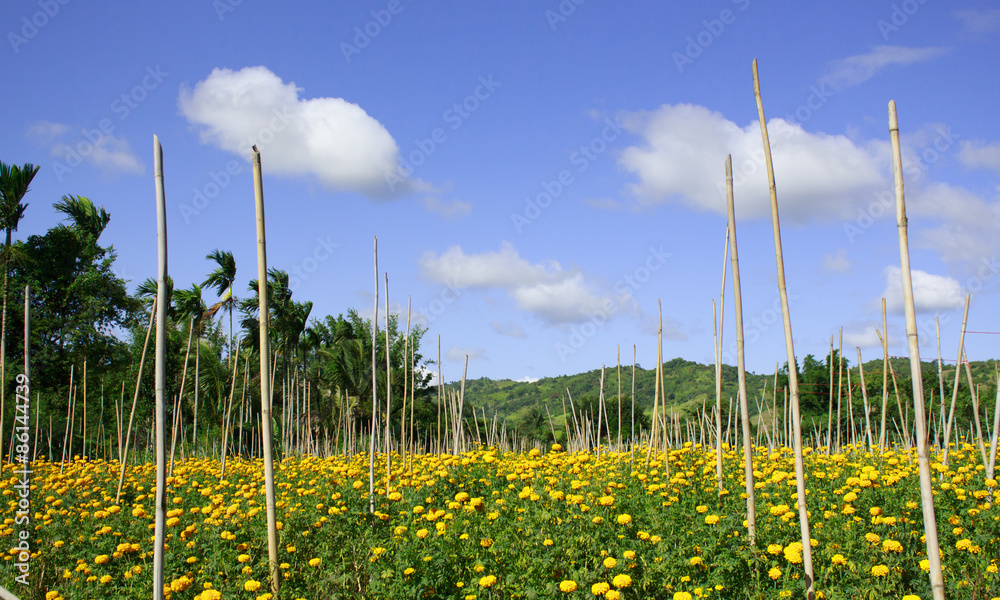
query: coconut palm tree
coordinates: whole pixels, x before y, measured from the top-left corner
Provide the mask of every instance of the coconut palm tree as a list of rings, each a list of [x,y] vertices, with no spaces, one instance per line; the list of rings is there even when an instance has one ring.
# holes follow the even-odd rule
[[[229,314],[230,327],[229,340],[229,355],[235,360],[233,344],[233,310],[236,299],[233,294],[233,287],[237,271],[235,259],[231,252],[215,249],[206,256],[207,259],[216,263],[216,267],[201,285],[213,287],[220,296],[220,301],[208,309],[213,314],[222,307],[227,307]]]
[[[54,204],[54,208],[68,216],[72,222],[72,227],[82,235],[84,239],[95,245],[98,239],[110,221],[110,214],[102,207],[96,207],[90,199],[82,196],[64,195],[60,201]]]
[[[200,353],[202,330],[204,317],[209,314],[205,303],[202,297],[202,288],[196,284],[192,284],[191,289],[181,289],[176,292],[176,308],[179,319],[190,319],[190,325],[196,338],[196,355],[195,366],[193,439],[196,448],[197,440],[198,408],[200,381]]]
[[[5,231],[5,243],[1,253],[4,266],[4,274],[2,294],[2,316],[0,316],[0,431],[3,431],[3,412],[5,400],[5,371],[6,349],[5,345],[9,274],[12,260],[18,258],[12,245],[12,232],[16,231],[28,205],[22,201],[28,190],[31,182],[38,171],[40,167],[27,163],[21,167],[0,162],[0,225]],[[4,455],[2,436],[0,434],[0,461]]]

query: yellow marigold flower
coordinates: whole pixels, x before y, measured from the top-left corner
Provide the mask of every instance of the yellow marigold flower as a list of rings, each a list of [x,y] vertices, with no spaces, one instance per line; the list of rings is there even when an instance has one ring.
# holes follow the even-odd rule
[[[429,531],[426,529],[421,529],[416,532],[417,537],[421,539],[425,538],[429,535]]]
[[[692,600],[692,595],[689,593],[680,591],[673,594],[673,600]]]
[[[836,565],[847,565],[847,559],[841,554],[836,554],[832,557],[831,562]]]
[[[776,580],[782,577],[782,573],[781,568],[775,567],[768,570],[768,575],[772,580]]]
[[[600,582],[592,585],[591,590],[592,594],[596,596],[601,596],[610,590],[610,585],[606,582]]]
[[[921,600],[919,596],[911,594],[910,594],[903,596],[902,600]]]
[[[206,589],[199,595],[195,596],[195,600],[220,600],[221,596],[220,592],[214,589]]]
[[[621,596],[620,592],[616,590],[608,590],[604,595],[605,600],[620,600]]]
[[[626,574],[620,574],[613,577],[612,584],[617,588],[627,588],[632,584],[632,580],[630,576]]]
[[[887,539],[882,542],[882,550],[885,552],[901,552],[903,548],[901,543],[895,540]]]
[[[250,556],[245,554],[242,554],[237,557],[238,562],[241,563],[245,563],[250,562],[251,558]]]
[[[695,556],[695,557],[690,558],[689,563],[691,566],[695,566],[703,564],[703,559],[699,556]]]
[[[184,591],[190,587],[192,581],[185,576],[183,576],[177,579],[176,579],[169,584],[170,589],[175,592],[180,592]]]
[[[105,584],[111,581],[112,577],[109,575],[105,575],[101,577],[99,581],[101,584]]]
[[[484,588],[488,588],[492,586],[496,583],[497,579],[494,575],[488,575],[483,577],[479,581],[479,585]]]
[[[963,539],[958,541],[955,545],[956,549],[961,550],[967,550],[971,548],[972,544],[971,540],[967,539]]]
[[[852,492],[849,492],[843,497],[844,501],[849,503],[852,502],[856,501],[858,497],[856,493]]]
[[[547,539],[543,541],[543,545],[546,546],[551,546],[554,544],[553,540],[549,539]]]
[[[317,567],[322,563],[321,559],[317,557],[318,558],[313,558],[308,561],[309,566],[312,567]]]
[[[702,514],[708,511],[710,509],[706,506],[704,505],[700,505],[696,507],[696,511],[701,514]]]
[[[602,506],[612,506],[615,501],[615,497],[608,495],[598,498],[598,504]]]
[[[624,513],[617,516],[616,520],[618,524],[622,525],[626,525],[632,523],[632,518],[630,514]]]
[[[870,543],[874,545],[880,542],[881,538],[877,534],[869,532],[865,534],[865,539]]]
[[[705,515],[704,522],[709,525],[713,525],[719,523],[720,519],[719,515]]]
[[[560,591],[566,593],[570,593],[576,591],[578,587],[576,582],[572,580],[564,580],[560,582],[559,587]]]
[[[404,576],[408,576],[414,573],[415,569],[411,567],[406,568],[403,572]],[[317,560],[319,559],[315,559],[313,560]]]
[[[259,581],[253,580],[249,580],[244,583],[244,590],[250,592],[254,592],[261,588],[261,584]]]
[[[55,591],[56,590],[47,591],[45,596],[46,600],[53,600],[57,597],[59,596],[59,592]]]
[[[607,557],[603,562],[604,567],[611,569],[615,568],[617,564],[617,560],[612,557]]]
[[[296,552],[296,547],[293,545],[287,545],[286,550],[288,553],[292,553]]]
[[[889,568],[884,565],[876,565],[870,569],[873,576],[880,577],[887,575],[889,572]]]
[[[623,553],[623,557],[627,560],[632,560],[634,559],[636,555],[634,551],[628,550]]]
[[[769,544],[766,551],[770,554],[775,555],[779,554],[783,552],[784,548],[781,544]]]
[[[108,563],[110,559],[108,555],[106,555],[102,554],[95,557],[94,562],[99,565]]]

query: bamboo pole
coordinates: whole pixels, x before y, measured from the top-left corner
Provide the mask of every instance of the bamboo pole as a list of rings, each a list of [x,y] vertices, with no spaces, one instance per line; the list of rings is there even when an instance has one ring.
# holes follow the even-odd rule
[[[986,479],[994,479],[996,461],[998,446],[998,432],[1000,432],[1000,371],[996,371],[997,390],[995,404],[994,415],[991,439],[989,461],[986,470]]]
[[[830,351],[828,357],[829,376],[828,387],[829,402],[828,409],[827,450],[828,457],[833,451],[833,348],[833,336],[831,336],[830,343]]]
[[[983,440],[978,397],[978,393],[976,387],[973,383],[971,368],[969,364],[967,355],[965,355],[963,361],[967,378],[970,388],[970,393],[973,405],[974,421],[977,439],[977,444],[980,451],[983,465],[987,465],[987,454]]]
[[[858,360],[859,366],[859,376],[860,380],[865,414],[866,432],[868,448],[871,453],[873,447],[873,443],[871,431],[871,426],[869,412],[869,408],[867,396],[866,384],[864,378],[863,369],[863,365],[860,348],[857,347]]]
[[[808,600],[814,600],[815,596],[813,571],[803,458],[797,366],[795,359],[787,291],[785,281],[775,180],[766,123],[760,89],[756,58],[753,63],[754,90],[763,142],[768,178],[778,280],[779,293],[782,309],[786,347],[789,369],[789,390],[792,413],[793,437],[797,491],[796,496],[799,512],[803,565],[805,577],[806,593]]]
[[[898,125],[895,101],[889,101],[889,126],[892,148],[896,204],[896,212],[901,264],[902,286],[910,358],[918,459],[924,526],[931,587],[934,600],[944,600],[944,587],[933,498],[933,491],[928,453],[928,437],[925,430],[925,422],[922,377],[909,254],[901,156]]]
[[[441,341],[440,334],[438,334],[438,359],[437,363],[438,369],[438,394],[437,417],[437,443],[439,447],[442,441],[441,430],[441,411],[442,399],[443,383],[441,371],[442,370],[441,361]]]
[[[377,235],[374,239],[374,257],[375,287],[374,306],[372,324],[372,354],[371,358],[372,378],[372,410],[370,432],[369,467],[369,510],[373,515],[375,506],[374,491],[374,465],[376,448],[377,410],[378,395],[377,390],[377,353],[376,349],[377,343],[378,303],[379,288],[377,250]]]
[[[144,364],[154,321],[154,317],[158,311],[158,304],[157,299],[153,299],[150,316],[138,370],[134,395],[128,423],[126,430],[125,440],[122,450],[120,466],[120,476],[116,493],[116,504],[120,504],[120,497],[124,479],[127,462],[127,458],[132,429]]]
[[[948,466],[950,440],[950,434],[954,417],[955,405],[956,405],[960,376],[961,359],[964,354],[964,339],[966,330],[968,314],[971,296],[967,294],[964,310],[962,325],[960,335],[958,357],[956,364],[955,378],[952,397],[947,424],[946,423],[943,446],[942,465]]]
[[[461,383],[457,411],[457,418],[455,419],[454,432],[455,436],[454,443],[454,449],[453,454],[458,456],[460,448],[459,446],[462,434],[462,415],[464,408],[465,389],[468,361],[468,354],[466,354]]]
[[[886,436],[888,397],[888,373],[889,369],[888,348],[888,338],[886,308],[886,300],[882,297],[882,333],[876,332],[879,336],[882,343],[883,351],[883,387],[881,412],[880,448],[884,453],[886,442]]]
[[[716,472],[717,486],[720,493],[724,490],[722,448],[721,390],[722,384],[722,353],[725,291],[730,245],[730,230],[727,223],[724,253],[722,278],[717,326],[717,333],[715,337],[716,403],[715,407],[716,453]],[[713,327],[716,329],[715,308],[713,299]]]
[[[945,421],[945,397],[943,371],[943,365],[941,351],[940,320],[939,316],[935,316],[936,334],[936,341],[938,369],[939,390],[940,402],[940,423],[935,435],[935,443],[939,445],[943,442],[942,433],[941,429],[943,428]]]
[[[756,527],[755,516],[755,493],[752,456],[753,457],[746,383],[742,303],[735,216],[731,155],[726,155],[726,177],[730,255],[733,284],[737,353],[738,390],[743,444],[745,484],[745,490],[747,497],[747,519],[748,539],[752,548],[755,544]]]
[[[235,383],[239,369],[238,358],[233,360],[233,372],[230,391],[229,398],[223,422],[223,433],[221,445],[221,458],[220,463],[221,467],[220,474],[220,482],[224,480],[225,476],[226,462],[228,442],[230,434],[230,422],[232,409],[232,405],[235,391]],[[242,340],[237,340],[235,351],[238,352]],[[242,440],[242,422],[241,424],[241,438]],[[246,374],[246,367],[243,372]],[[244,392],[246,387],[244,383]]]
[[[267,284],[268,273],[267,268],[265,219],[262,180],[261,158],[256,146],[253,146],[253,157],[258,267],[258,303],[261,400],[261,419],[262,449],[265,477],[269,568],[271,579],[271,593],[277,597],[280,583],[280,576],[278,568],[276,513],[272,447],[271,388],[269,331],[269,302]]]
[[[385,493],[389,494],[389,487],[391,479],[391,441],[392,435],[390,423],[391,403],[391,351],[390,328],[389,297],[388,275],[385,273],[384,280],[386,319],[385,343],[386,347],[386,393],[385,426],[384,432],[385,442],[385,465],[386,469],[385,488]]]
[[[154,135],[154,176],[156,188],[157,237],[158,247],[157,310],[155,348],[155,397],[156,437],[155,446],[156,454],[155,529],[153,577],[153,594],[155,600],[162,600],[164,596],[164,554],[166,498],[166,451],[165,444],[166,410],[165,406],[166,378],[166,356],[167,288],[166,284],[167,272],[167,239],[165,199],[162,158],[162,150],[158,137]]]

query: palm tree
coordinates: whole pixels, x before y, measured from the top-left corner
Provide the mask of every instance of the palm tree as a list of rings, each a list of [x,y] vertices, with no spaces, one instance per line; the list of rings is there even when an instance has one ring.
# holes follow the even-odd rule
[[[69,217],[73,227],[85,239],[95,246],[98,239],[110,221],[110,214],[102,207],[96,207],[90,199],[80,196],[64,195],[60,201],[54,204],[55,208]]]
[[[0,162],[0,225],[6,233],[5,244],[1,252],[4,266],[4,276],[2,294],[2,316],[0,316],[0,432],[3,431],[3,413],[5,397],[6,321],[7,314],[8,288],[10,265],[15,253],[12,243],[12,232],[16,231],[27,207],[22,201],[28,190],[32,180],[39,170],[38,166],[27,163],[21,167]],[[3,456],[3,448],[2,435],[0,435],[0,461]]]
[[[205,257],[209,260],[215,262],[217,266],[201,285],[213,287],[221,297],[219,302],[209,308],[209,312],[213,314],[222,307],[227,307],[229,312],[230,329],[229,340],[229,355],[235,360],[233,344],[233,311],[235,300],[233,290],[237,269],[235,259],[231,252],[215,249]]]

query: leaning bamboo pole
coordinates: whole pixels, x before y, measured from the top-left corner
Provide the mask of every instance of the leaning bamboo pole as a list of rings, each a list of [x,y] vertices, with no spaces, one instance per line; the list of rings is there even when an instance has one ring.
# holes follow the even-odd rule
[[[125,436],[125,440],[120,453],[120,476],[117,488],[115,503],[119,505],[126,467],[129,445],[138,397],[144,364],[154,321],[154,317],[158,311],[158,304],[157,299],[154,299],[151,308],[151,312],[140,360],[131,410]],[[124,406],[121,407],[123,412]]]
[[[919,473],[926,546],[929,565],[929,576],[934,600],[943,600],[945,596],[937,529],[933,498],[933,490],[928,452],[929,440],[925,427],[925,410],[923,395],[922,377],[909,254],[902,167],[896,106],[894,101],[889,101],[889,126],[892,149],[896,205],[896,215],[900,254],[903,298],[910,358]]]
[[[754,480],[752,459],[753,455],[747,394],[745,363],[741,284],[739,268],[735,216],[731,155],[726,156],[726,178],[730,255],[733,283],[737,354],[738,389],[743,443],[745,483],[745,492],[747,496],[747,518],[748,540],[751,546],[755,545],[756,534]]]
[[[943,466],[948,466],[950,439],[950,434],[953,422],[960,378],[961,359],[964,354],[964,339],[966,330],[968,314],[971,296],[967,294],[963,316],[962,326],[960,334],[958,357],[956,364],[955,378],[952,397],[947,424],[945,425],[945,429],[943,445],[942,462]]]
[[[165,403],[166,381],[166,330],[168,301],[167,296],[167,236],[165,199],[162,158],[162,149],[158,137],[154,134],[154,175],[156,191],[157,234],[158,250],[157,309],[155,349],[155,395],[156,439],[155,443],[156,459],[153,588],[154,600],[164,599],[164,568],[166,512],[166,455],[165,440],[166,412]]]
[[[1000,432],[1000,370],[996,374],[997,388],[990,448],[989,461],[986,468],[986,479],[994,479],[996,461],[998,445],[998,432]]]
[[[258,302],[261,403],[261,434],[265,481],[269,568],[271,579],[271,593],[277,597],[280,581],[278,563],[276,513],[272,445],[271,388],[269,329],[269,302],[267,284],[268,278],[266,248],[266,233],[262,180],[261,157],[255,145],[252,156],[253,160],[258,266]]]
[[[794,351],[787,291],[785,281],[775,180],[767,129],[760,89],[756,58],[753,62],[754,90],[764,149],[768,179],[780,301],[782,308],[787,357],[789,368],[789,391],[792,414],[793,438],[796,478],[796,496],[799,513],[803,566],[805,577],[806,593],[808,600],[814,600],[815,596],[810,533],[806,497],[802,442],[797,366]]]

